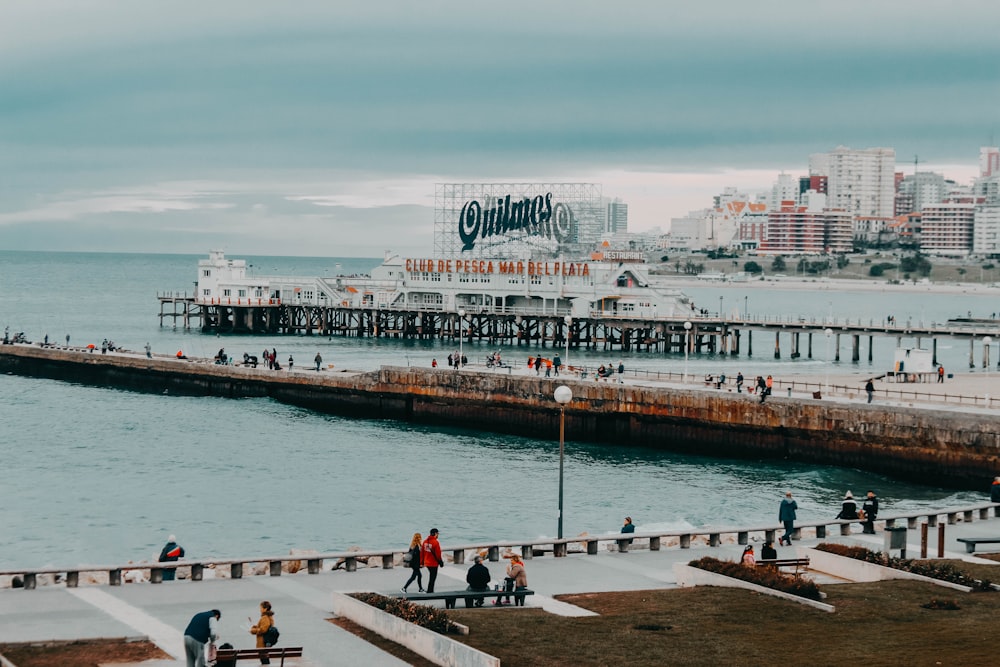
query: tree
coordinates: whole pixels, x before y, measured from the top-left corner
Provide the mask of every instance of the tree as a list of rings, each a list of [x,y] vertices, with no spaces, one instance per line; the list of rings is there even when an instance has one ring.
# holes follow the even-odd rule
[[[836,255],[836,265],[838,269],[842,270],[848,265],[850,260],[843,254]]]
[[[919,253],[901,258],[900,263],[900,269],[906,273],[915,273],[923,277],[928,277],[932,269],[932,264],[927,258]]]
[[[786,270],[786,263],[784,257],[779,255],[774,258],[771,264],[771,268],[772,272],[782,272]]]
[[[763,267],[755,261],[747,261],[744,265],[743,270],[747,273],[754,274],[758,274],[763,272]]]
[[[809,262],[805,258],[801,258],[797,265],[796,272],[804,274],[808,270]]]

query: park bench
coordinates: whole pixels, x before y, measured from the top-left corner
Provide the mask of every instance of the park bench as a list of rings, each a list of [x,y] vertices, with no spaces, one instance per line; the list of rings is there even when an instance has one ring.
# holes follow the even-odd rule
[[[809,565],[809,558],[800,558],[796,559],[760,559],[756,561],[758,567],[764,566],[779,569],[783,567],[795,567],[794,576],[799,576]]]
[[[260,660],[261,658],[276,659],[280,658],[281,660],[279,667],[285,665],[285,658],[302,657],[303,653],[303,647],[271,647],[267,648],[237,649],[217,649],[217,664],[224,665],[226,660],[234,663],[241,660]]]
[[[502,597],[514,597],[516,602],[520,599],[520,606],[523,606],[523,597],[529,595],[533,595],[534,591],[527,589],[513,591],[497,590],[473,591],[463,590],[428,593],[399,593],[397,597],[413,602],[421,602],[435,600],[444,600],[447,609],[454,609],[458,599],[473,599],[479,597],[486,599],[493,598],[498,599]]]
[[[970,538],[957,538],[957,541],[965,543],[967,553],[974,553],[976,545],[979,544],[1000,543],[1000,537],[974,537]]]

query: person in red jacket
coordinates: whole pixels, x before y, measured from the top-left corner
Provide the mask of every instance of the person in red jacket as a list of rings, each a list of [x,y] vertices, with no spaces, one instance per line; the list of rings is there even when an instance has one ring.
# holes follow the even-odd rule
[[[433,593],[438,567],[443,566],[444,562],[442,558],[440,545],[438,541],[438,529],[432,528],[428,536],[424,541],[421,548],[421,566],[428,568],[428,584],[426,590],[427,593]]]

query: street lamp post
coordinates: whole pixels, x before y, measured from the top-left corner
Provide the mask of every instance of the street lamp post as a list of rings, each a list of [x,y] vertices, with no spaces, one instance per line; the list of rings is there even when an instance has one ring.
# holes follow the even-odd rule
[[[565,435],[565,407],[572,399],[572,392],[570,388],[562,384],[554,390],[554,398],[560,406],[559,449],[559,475],[558,498],[558,520],[557,539],[562,539],[563,535],[563,496],[564,445]]]
[[[983,367],[984,367],[986,375],[988,376],[990,367],[990,347],[993,339],[989,336],[985,336],[983,339],[984,351]]]
[[[832,333],[832,329],[826,328],[824,332],[826,337],[826,347],[825,362],[826,370],[825,391],[828,395],[830,390],[829,387],[829,350]]]
[[[456,369],[460,367],[461,360],[463,357],[463,337],[464,321],[465,313],[464,309],[459,309],[458,311],[459,319],[459,330],[460,350],[459,359],[455,366]]]
[[[568,356],[570,340],[570,335],[572,318],[569,314],[564,317],[564,321],[566,325],[565,346],[565,357],[562,365],[566,368],[568,373]]]
[[[684,378],[684,383],[686,384],[688,380],[688,360],[689,340],[689,336],[692,324],[689,320],[684,322],[685,335],[684,339],[685,355]]]

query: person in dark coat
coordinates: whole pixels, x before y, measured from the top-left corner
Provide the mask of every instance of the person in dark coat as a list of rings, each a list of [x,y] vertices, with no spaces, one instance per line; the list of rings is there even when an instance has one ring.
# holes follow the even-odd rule
[[[622,527],[620,533],[631,534],[635,532],[635,527],[630,516],[624,518],[624,523]],[[628,544],[632,544],[632,539],[628,539]]]
[[[416,579],[419,592],[425,592],[422,584],[421,561],[421,551],[422,537],[419,532],[413,535],[408,551],[409,557],[408,566],[412,571],[411,575],[400,591],[406,593],[409,585]]]
[[[777,559],[777,553],[773,546],[773,543],[770,541],[766,541],[762,547],[761,554],[761,560],[772,560]]]
[[[468,571],[466,579],[469,591],[488,591],[491,578],[490,572],[486,566],[482,564],[482,557],[478,555],[474,559],[474,564]],[[474,606],[479,607],[483,606],[485,599],[481,596],[467,597],[465,599],[466,608]]]
[[[791,546],[791,538],[794,527],[794,521],[796,518],[797,502],[792,499],[792,494],[789,490],[782,500],[779,509],[779,520],[784,524],[785,532],[779,540],[779,544]]]
[[[167,544],[163,548],[157,562],[175,562],[184,557],[185,553],[184,549],[176,543],[176,539],[174,535],[169,535]],[[176,571],[175,567],[169,569],[164,569],[162,573],[162,581],[175,581]]]
[[[990,497],[991,502],[1000,503],[1000,476],[996,476],[991,486]]]
[[[193,616],[184,632],[184,638],[186,661],[187,667],[206,667],[206,660],[205,651],[206,645],[210,640],[214,641],[218,636],[218,622],[221,618],[221,612],[217,609],[200,612]]]
[[[863,533],[870,534],[875,534],[874,525],[874,521],[876,520],[879,508],[879,502],[874,491],[868,490],[862,509],[864,513]]]
[[[848,490],[842,503],[842,508],[835,518],[845,520],[854,520],[858,518],[857,506],[851,491]]]

